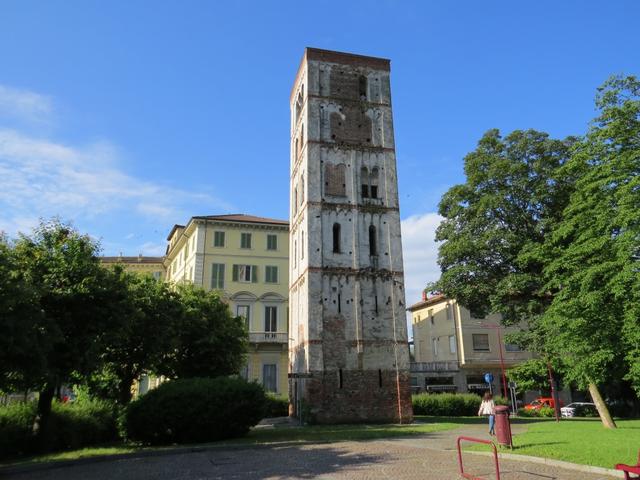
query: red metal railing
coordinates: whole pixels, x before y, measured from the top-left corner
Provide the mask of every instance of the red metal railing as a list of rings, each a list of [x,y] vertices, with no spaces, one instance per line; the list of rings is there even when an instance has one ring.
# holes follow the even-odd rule
[[[496,480],[501,480],[498,458],[497,449],[494,443],[488,440],[480,439],[471,437],[461,436],[457,440],[457,445],[458,455],[460,474],[465,478],[471,480],[484,480],[480,477],[477,477],[470,474],[464,472],[463,462],[462,458],[461,441],[466,441],[491,445],[493,450],[496,473]]]

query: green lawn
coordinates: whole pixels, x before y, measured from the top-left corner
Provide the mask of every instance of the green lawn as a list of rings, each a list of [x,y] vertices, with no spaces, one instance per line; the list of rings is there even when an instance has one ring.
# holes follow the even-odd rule
[[[334,442],[356,440],[365,440],[417,435],[457,428],[459,424],[449,421],[444,422],[403,425],[346,425],[318,426],[263,428],[252,429],[247,436],[226,441],[205,444],[181,445],[186,448],[210,447],[236,445],[255,445],[288,442]],[[18,459],[8,462],[0,463],[0,465],[35,463],[41,462],[71,460],[89,457],[114,455],[146,450],[161,450],[175,447],[143,447],[139,445],[123,443],[49,454],[33,457]]]
[[[514,436],[514,448],[512,453],[556,459],[576,463],[609,468],[613,468],[616,463],[636,464],[640,447],[640,420],[617,420],[617,429],[613,430],[605,429],[599,419],[569,419],[557,423],[552,420],[540,420],[533,422],[528,422],[528,429],[526,433]],[[484,447],[472,447],[472,449],[479,449],[483,451]]]

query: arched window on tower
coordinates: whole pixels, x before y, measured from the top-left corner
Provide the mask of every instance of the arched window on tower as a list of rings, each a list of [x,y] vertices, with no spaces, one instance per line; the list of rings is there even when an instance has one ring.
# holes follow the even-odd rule
[[[369,252],[371,256],[373,256],[377,255],[377,243],[376,230],[375,226],[371,225],[369,227]]]
[[[340,233],[341,228],[339,223],[334,223],[333,226],[333,252],[336,253],[340,253],[341,249],[340,248],[340,241],[341,231]]]
[[[361,171],[361,192],[362,198],[368,198],[369,196],[369,173],[367,168],[362,166]]]
[[[378,181],[379,171],[377,167],[373,168],[370,177],[370,194],[371,198],[378,198]]]
[[[298,205],[298,191],[296,186],[294,189],[293,207],[293,211],[294,215],[297,213]]]

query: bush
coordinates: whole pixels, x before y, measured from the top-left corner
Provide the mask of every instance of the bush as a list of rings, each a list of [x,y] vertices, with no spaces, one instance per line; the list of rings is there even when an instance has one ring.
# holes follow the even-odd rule
[[[533,418],[548,417],[554,417],[555,415],[554,409],[550,407],[543,407],[539,409],[524,410],[524,408],[518,409],[518,415],[520,416]]]
[[[203,378],[181,379],[164,383],[133,402],[127,408],[124,418],[124,428],[128,437],[148,444],[186,443],[213,441],[242,436],[263,417],[265,409],[265,395],[261,386],[255,383],[249,383],[239,378],[218,377],[213,379]]]
[[[264,417],[267,418],[289,416],[289,403],[288,396],[284,395],[279,395],[271,393],[267,393],[266,398],[266,403]]]
[[[54,451],[79,448],[99,443],[103,443],[117,439],[116,419],[117,415],[116,406],[103,400],[86,400],[64,404],[53,401],[48,434],[44,440],[45,450]],[[37,408],[37,402],[16,403],[0,408],[0,455],[5,458],[34,452],[36,444],[32,430]]]
[[[442,416],[476,416],[482,399],[479,395],[466,393],[443,393],[437,394],[424,393],[412,395],[413,413],[417,415]],[[494,397],[494,401],[496,405],[504,405],[509,406],[509,402],[502,397]]]
[[[118,411],[114,403],[103,400],[89,399],[68,403],[53,402],[49,435],[46,441],[51,450],[58,450],[75,449],[90,445],[112,441],[118,439],[117,422]]]
[[[414,414],[419,415],[442,416],[473,416],[477,414],[481,399],[477,394],[464,394],[448,393],[434,394],[424,393],[418,394],[412,396],[413,408]]]
[[[33,443],[32,427],[36,414],[36,402],[19,403],[13,403],[6,406],[0,407],[0,458],[4,458],[18,455],[26,453],[30,450]]]

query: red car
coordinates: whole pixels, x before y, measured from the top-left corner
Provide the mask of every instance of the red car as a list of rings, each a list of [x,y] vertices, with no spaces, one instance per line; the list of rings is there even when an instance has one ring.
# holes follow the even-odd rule
[[[552,397],[538,397],[529,404],[525,405],[524,408],[526,410],[538,410],[544,407],[553,408],[555,407],[555,403]],[[563,402],[560,400],[560,406],[563,407]]]

